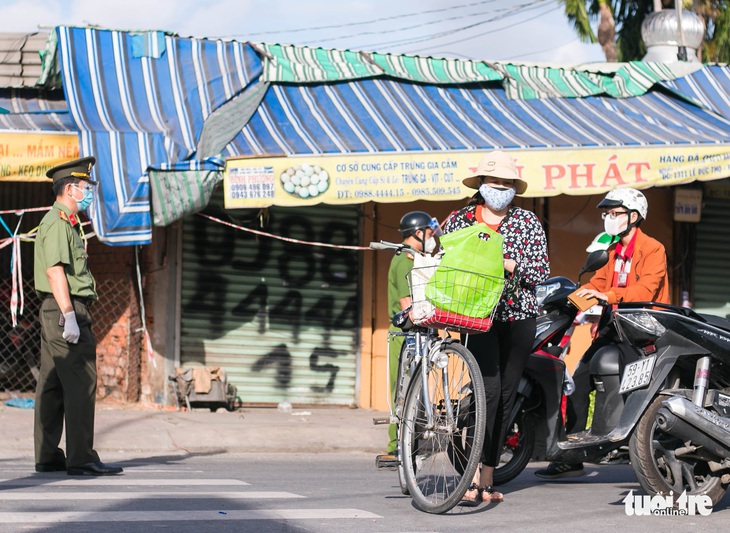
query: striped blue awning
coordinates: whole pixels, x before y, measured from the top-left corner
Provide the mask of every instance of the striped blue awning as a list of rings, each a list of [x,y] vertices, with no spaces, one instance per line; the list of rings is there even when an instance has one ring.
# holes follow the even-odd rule
[[[0,107],[9,111],[0,115],[0,129],[6,130],[35,132],[39,131],[46,132],[73,132],[77,130],[73,120],[68,112],[68,108],[62,91],[50,91],[28,88],[24,89],[0,89]]]
[[[221,105],[243,91],[261,72],[260,60],[251,47],[245,43],[179,38],[159,32],[136,33],[82,28],[57,27],[63,84],[70,112],[79,130],[81,155],[96,155],[95,177],[100,181],[98,197],[91,214],[95,229],[101,240],[114,245],[144,244],[151,242],[150,190],[147,169],[152,166],[189,160],[195,154],[198,139],[208,116]]]
[[[730,119],[730,66],[709,65],[691,74],[674,80],[661,82],[660,85],[669,89],[697,104],[698,105]]]
[[[668,145],[725,144],[730,143],[730,120],[661,92],[650,92],[642,96],[620,99],[606,97],[509,100],[502,88],[484,85],[449,87],[416,84],[387,80],[371,79],[333,85],[286,86],[272,85],[258,110],[243,130],[227,148],[227,156],[241,155],[312,154],[425,150],[471,150],[531,148],[559,148]]]

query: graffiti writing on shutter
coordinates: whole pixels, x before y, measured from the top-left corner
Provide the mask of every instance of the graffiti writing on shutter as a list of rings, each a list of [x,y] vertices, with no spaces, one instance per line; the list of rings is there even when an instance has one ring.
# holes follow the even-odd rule
[[[193,292],[188,291],[182,315],[194,317],[197,323],[203,320],[212,343],[227,338],[247,339],[240,348],[242,354],[251,357],[248,371],[271,380],[271,385],[283,394],[296,388],[296,395],[317,398],[334,392],[343,363],[353,369],[357,343],[359,308],[358,296],[359,258],[357,251],[302,245],[254,235],[218,225],[199,217],[194,222],[194,257],[199,263]],[[283,209],[272,213],[265,231],[297,240],[345,245],[358,244],[357,217],[316,221],[299,212]]]

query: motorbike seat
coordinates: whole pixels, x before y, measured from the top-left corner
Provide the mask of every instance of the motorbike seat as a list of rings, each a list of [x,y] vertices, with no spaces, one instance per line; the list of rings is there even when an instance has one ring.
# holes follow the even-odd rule
[[[722,329],[726,331],[730,331],[730,320],[720,317],[713,315],[700,314],[699,315],[709,324],[718,328]]]

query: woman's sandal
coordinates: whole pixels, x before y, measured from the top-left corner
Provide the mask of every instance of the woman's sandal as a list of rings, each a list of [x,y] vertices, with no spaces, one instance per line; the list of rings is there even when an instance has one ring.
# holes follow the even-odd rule
[[[472,482],[466,492],[461,501],[463,504],[475,506],[479,505],[483,501],[483,488],[478,486],[476,483]],[[476,494],[474,498],[468,498],[467,494],[472,491],[476,491]]]
[[[477,487],[477,489],[482,498],[483,501],[488,502],[502,502],[504,499],[504,495],[494,489],[490,484],[485,487]]]

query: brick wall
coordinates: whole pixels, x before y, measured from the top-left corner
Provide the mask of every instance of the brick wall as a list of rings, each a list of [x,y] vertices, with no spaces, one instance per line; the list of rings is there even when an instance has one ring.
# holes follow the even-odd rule
[[[98,372],[97,399],[122,402],[135,402],[139,400],[140,394],[142,343],[142,335],[140,331],[140,318],[136,284],[136,270],[133,246],[111,247],[92,240],[89,245],[89,266],[97,282],[99,300],[92,309],[94,320],[94,332],[97,338],[97,368]]]

